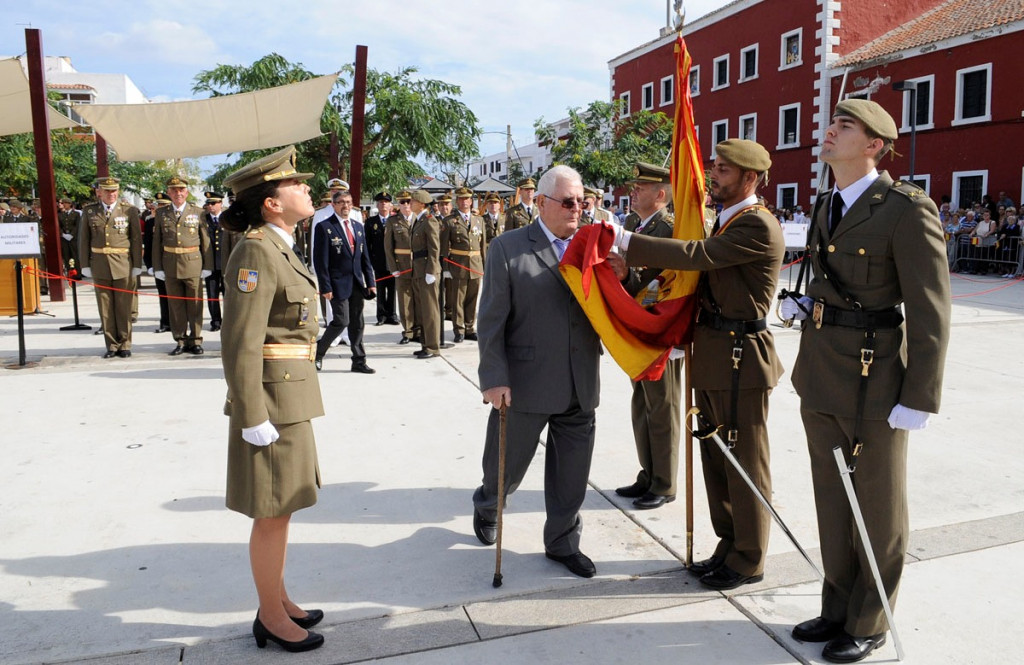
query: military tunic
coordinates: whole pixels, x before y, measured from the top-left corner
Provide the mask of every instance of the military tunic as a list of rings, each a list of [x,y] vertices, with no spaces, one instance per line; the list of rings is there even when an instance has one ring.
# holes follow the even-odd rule
[[[476,215],[469,215],[468,223],[459,211],[445,219],[448,229],[448,252],[450,260],[445,269],[451,271],[453,286],[453,327],[456,335],[469,333],[475,334],[476,311],[479,292],[480,279],[483,273],[486,251],[484,218]]]
[[[521,202],[507,209],[505,215],[503,231],[513,230],[531,224],[538,212],[536,204],[532,205],[528,210]]]
[[[410,235],[410,244],[412,260],[412,288],[417,326],[422,330],[422,350],[439,356],[440,350],[441,319],[439,305],[439,292],[441,271],[440,256],[440,222],[428,212],[423,212],[413,223]],[[425,278],[429,274],[435,277],[434,284],[427,284]]]
[[[171,205],[160,206],[156,212],[153,259],[155,271],[164,271],[167,293],[171,297],[169,303],[170,322],[173,336],[178,345],[190,348],[202,344],[203,302],[201,272],[205,270],[213,271],[213,257],[209,233],[203,219],[204,212],[197,206],[186,203],[179,216]]]
[[[224,412],[230,417],[226,507],[254,518],[279,517],[315,504],[321,483],[311,419],[324,415],[320,389],[312,355],[318,330],[316,310],[317,291],[313,276],[274,229],[262,228],[250,231],[231,253],[226,265],[225,313],[222,332],[222,361],[228,390]],[[268,446],[255,446],[242,439],[241,430],[268,421],[278,430],[280,438]]]
[[[388,218],[385,227],[385,247],[387,268],[390,273],[401,272],[399,276],[395,278],[399,315],[403,331],[404,339],[411,339],[417,335],[417,316],[416,303],[413,297],[412,266],[411,234],[412,224],[411,220],[406,220],[401,214],[395,213]]]
[[[489,246],[492,240],[504,231],[502,219],[499,215],[492,215],[486,212],[483,216],[485,227],[485,246]]]
[[[364,226],[373,269],[377,279],[382,281],[377,282],[376,319],[378,324],[396,320],[396,290],[395,280],[389,277],[387,254],[385,243],[386,229],[386,219],[377,214],[368,218]]]
[[[81,268],[89,268],[92,272],[101,324],[108,351],[130,350],[132,329],[131,316],[135,278],[132,274],[132,269],[142,269],[142,246],[138,209],[118,200],[107,214],[102,203],[96,202],[86,205],[79,223],[78,237]]]

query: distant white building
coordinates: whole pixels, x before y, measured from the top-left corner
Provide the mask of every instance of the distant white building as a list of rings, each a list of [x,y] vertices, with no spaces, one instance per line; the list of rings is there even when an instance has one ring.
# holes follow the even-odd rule
[[[68,56],[44,56],[44,71],[48,90],[61,96],[63,100],[72,104],[143,104],[151,102],[127,75],[77,72]],[[70,117],[79,123],[86,124],[75,112],[69,111]],[[27,66],[27,61],[22,59],[23,67]]]

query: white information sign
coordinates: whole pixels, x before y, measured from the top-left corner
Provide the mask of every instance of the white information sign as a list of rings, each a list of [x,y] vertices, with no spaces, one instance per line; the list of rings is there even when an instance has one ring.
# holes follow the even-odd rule
[[[809,223],[785,223],[781,225],[783,231],[786,249],[802,251],[806,246],[807,235]]]
[[[41,256],[41,250],[39,240],[39,223],[0,223],[0,258],[35,258]]]

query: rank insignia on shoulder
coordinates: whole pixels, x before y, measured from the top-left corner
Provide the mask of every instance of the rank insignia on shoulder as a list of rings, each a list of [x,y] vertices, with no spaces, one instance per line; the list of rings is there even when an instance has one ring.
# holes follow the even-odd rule
[[[879,193],[875,193],[872,198],[874,199],[878,199],[879,200],[883,198],[883,195]]]
[[[259,271],[245,268],[239,269],[237,284],[240,291],[244,293],[249,293],[254,292],[257,286]]]

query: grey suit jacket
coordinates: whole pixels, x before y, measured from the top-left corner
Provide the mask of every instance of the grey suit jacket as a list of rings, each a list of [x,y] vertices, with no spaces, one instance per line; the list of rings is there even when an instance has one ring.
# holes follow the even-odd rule
[[[537,223],[496,236],[489,247],[477,324],[480,361],[478,370],[481,390],[508,385],[512,392],[512,408],[520,412],[552,414],[568,410],[574,391],[582,409],[595,409],[599,401],[599,357],[601,353],[599,338],[559,272],[555,251]]]

